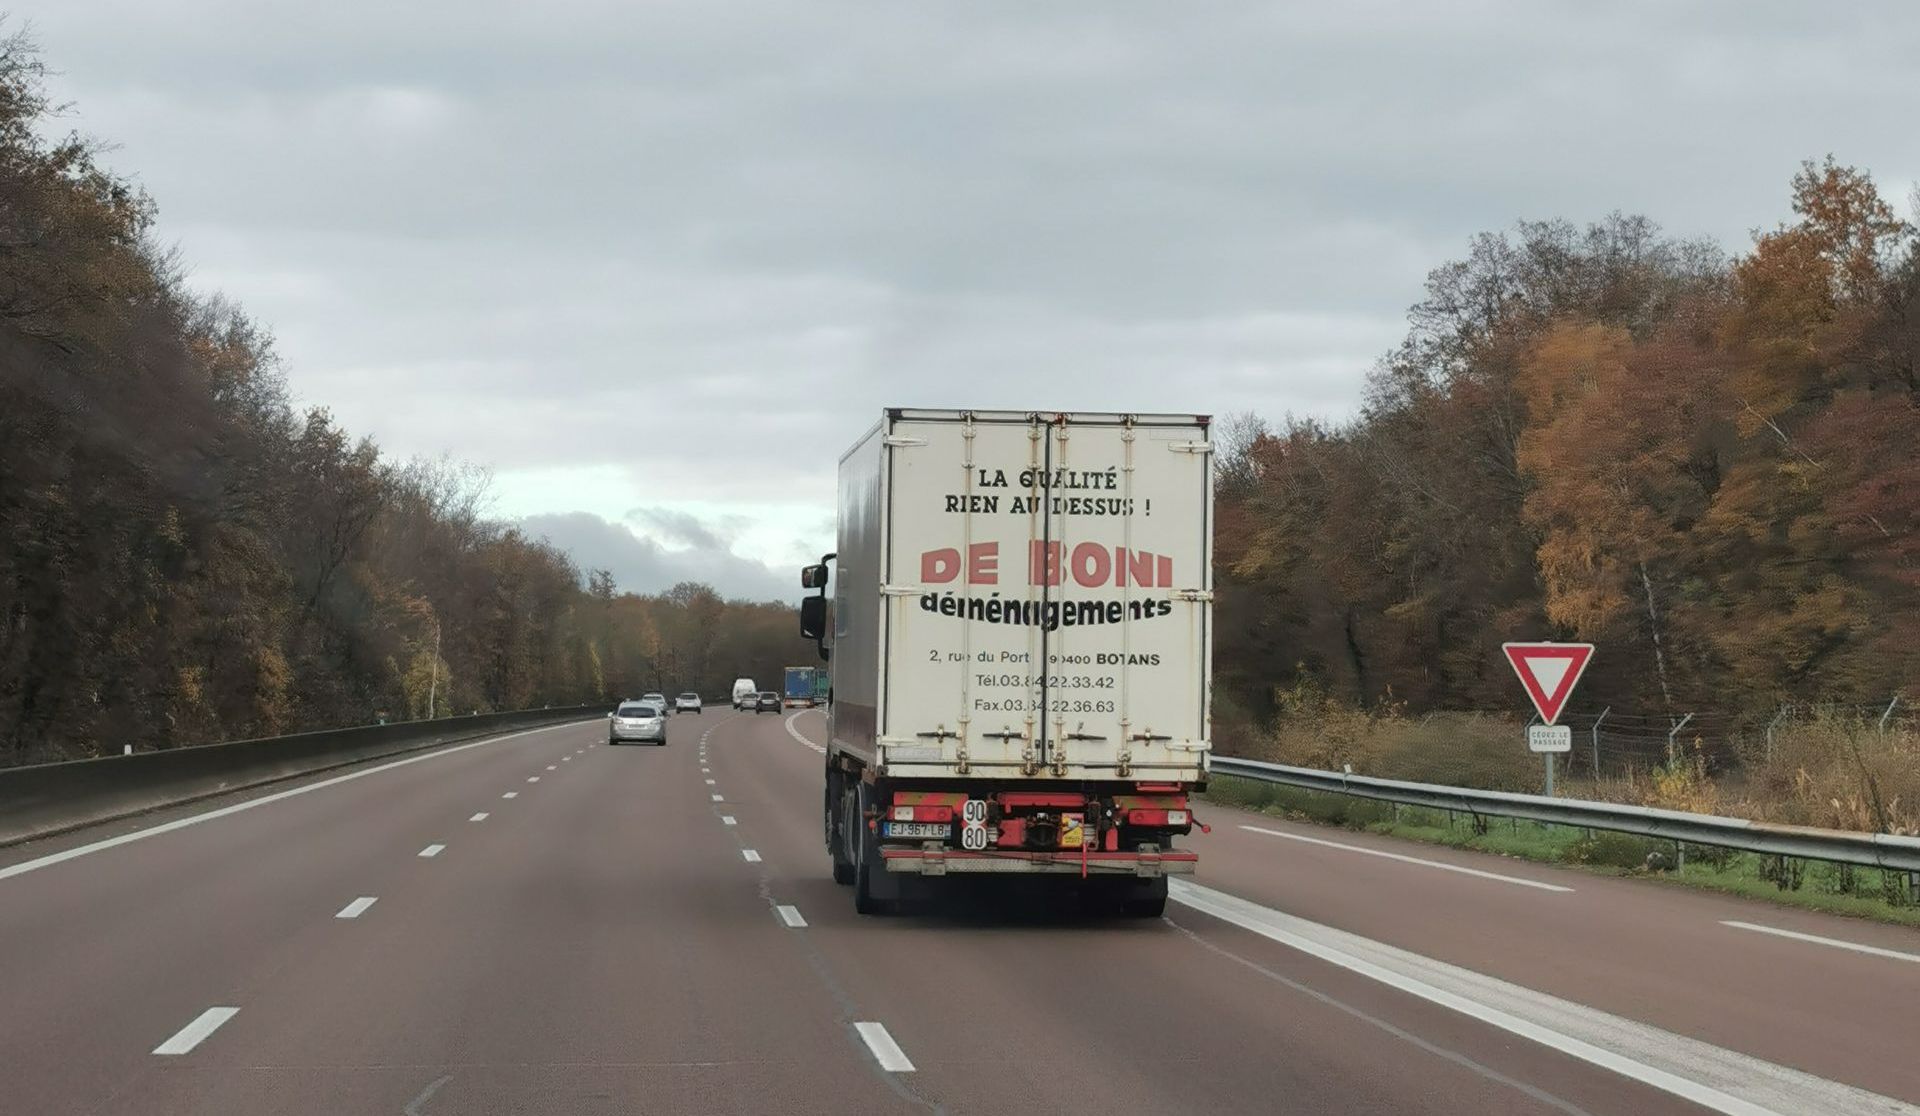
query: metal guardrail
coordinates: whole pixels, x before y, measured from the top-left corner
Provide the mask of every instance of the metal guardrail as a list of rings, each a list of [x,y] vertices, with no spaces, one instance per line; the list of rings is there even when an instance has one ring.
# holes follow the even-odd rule
[[[1391,780],[1214,755],[1210,767],[1214,774],[1287,785],[1312,791],[1373,799],[1405,805],[1631,834],[1698,845],[1724,847],[1753,853],[1844,863],[1907,872],[1920,872],[1920,837],[1828,830],[1636,806]]]
[[[356,763],[517,730],[596,719],[609,707],[597,706],[546,708],[351,727],[277,737],[189,746],[91,759],[0,769],[0,847],[147,811]]]

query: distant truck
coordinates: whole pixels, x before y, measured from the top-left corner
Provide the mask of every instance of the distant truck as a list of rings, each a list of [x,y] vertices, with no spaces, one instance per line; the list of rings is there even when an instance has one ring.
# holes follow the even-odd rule
[[[789,708],[810,708],[815,704],[816,668],[807,666],[785,668],[784,676],[783,697],[784,705]]]
[[[825,668],[816,668],[814,678],[814,698],[816,706],[828,704],[831,694],[831,679],[829,670]]]
[[[1178,844],[1195,824],[1189,797],[1206,786],[1210,747],[1212,446],[1206,417],[891,409],[840,461],[837,551],[802,572],[801,628],[834,669],[824,796],[826,842],[836,882],[851,884],[861,913],[884,913],[940,876],[976,873],[1032,875],[1073,888],[1091,905],[1144,917],[1163,912],[1169,875],[1194,872],[1198,857]]]

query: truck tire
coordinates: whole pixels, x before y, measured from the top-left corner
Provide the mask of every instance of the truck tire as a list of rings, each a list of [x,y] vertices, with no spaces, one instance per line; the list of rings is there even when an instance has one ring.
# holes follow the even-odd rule
[[[1142,882],[1129,889],[1121,904],[1121,911],[1124,916],[1132,918],[1158,918],[1163,917],[1168,897],[1168,881],[1164,876],[1156,879]]]
[[[897,907],[899,884],[890,878],[882,862],[878,837],[874,830],[865,824],[866,808],[870,792],[865,783],[860,783],[856,795],[849,796],[856,805],[854,821],[857,853],[854,884],[856,912],[865,915],[884,915],[892,913]]]
[[[827,780],[823,813],[826,833],[826,842],[832,865],[832,876],[836,884],[849,885],[855,882],[856,866],[851,856],[846,835],[850,830],[847,819],[852,810],[838,777],[831,777]]]

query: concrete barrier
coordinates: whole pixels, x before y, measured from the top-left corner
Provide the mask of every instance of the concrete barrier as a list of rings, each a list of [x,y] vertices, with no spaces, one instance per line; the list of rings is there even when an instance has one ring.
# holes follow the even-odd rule
[[[450,743],[541,726],[604,717],[606,705],[517,711],[348,728],[0,770],[0,847],[155,809],[338,767]]]

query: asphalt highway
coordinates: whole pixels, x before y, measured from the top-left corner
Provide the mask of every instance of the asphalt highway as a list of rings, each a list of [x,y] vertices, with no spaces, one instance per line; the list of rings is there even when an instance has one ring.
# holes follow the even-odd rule
[[[832,879],[820,836],[821,717],[710,712],[673,718],[667,747],[607,746],[602,721],[519,733],[0,852],[0,1110],[9,1113],[461,1113],[1770,1113],[1920,1113],[1920,934],[1712,895],[1294,824],[1224,809],[1202,810],[1201,874],[1176,884],[1165,920],[1097,920],[992,892],[900,917],[862,918]]]

